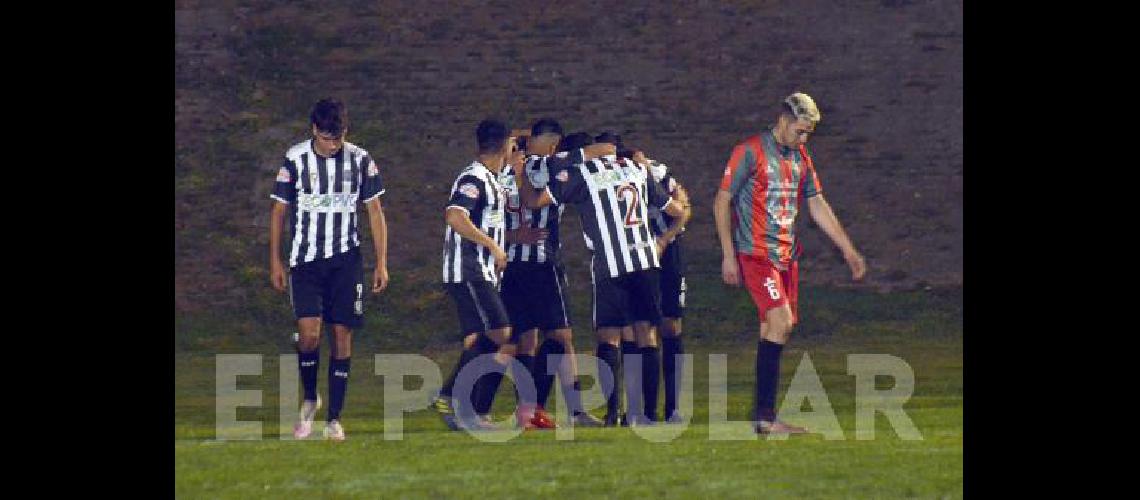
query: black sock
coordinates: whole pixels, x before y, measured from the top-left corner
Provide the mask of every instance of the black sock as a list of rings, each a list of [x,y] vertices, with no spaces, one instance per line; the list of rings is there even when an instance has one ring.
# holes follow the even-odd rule
[[[475,385],[475,395],[474,408],[479,415],[487,415],[489,412],[502,381],[503,373],[496,371],[487,373],[480,378]],[[494,362],[498,367],[505,368],[496,361]]]
[[[643,413],[650,421],[659,421],[656,411],[659,387],[659,381],[661,366],[661,350],[656,346],[641,347],[642,361]]]
[[[643,365],[640,355],[640,349],[635,341],[623,341],[621,342],[622,360],[622,382],[626,398],[625,411],[628,418],[639,412],[643,411],[641,397],[643,385],[641,381],[641,372]]]
[[[450,375],[444,382],[440,391],[440,395],[444,397],[451,397],[455,381],[458,374],[468,363],[478,355],[474,346],[470,348],[462,351],[459,359]]]
[[[685,353],[681,337],[662,337],[663,346],[662,353],[663,374],[665,385],[665,418],[670,418],[677,409],[679,382],[678,376],[681,372],[681,360],[676,356]]]
[[[758,345],[758,349],[756,361],[756,384],[755,395],[756,403],[754,420],[775,421],[775,403],[779,372],[779,363],[783,345],[765,340],[761,340]]]
[[[319,365],[320,352],[319,347],[309,352],[299,352],[298,360],[299,372],[304,394],[304,400],[309,401],[315,401],[317,398],[317,376]]]
[[[344,404],[346,394],[350,368],[350,362],[351,358],[335,359],[330,360],[328,372],[329,378],[329,383],[330,403],[327,416],[327,421],[339,420],[339,416]]]
[[[472,345],[461,352],[461,355],[449,377],[444,382],[440,391],[440,395],[446,397],[451,397],[453,392],[454,383],[459,372],[469,363],[474,359],[481,354],[493,352],[497,352],[497,345],[484,335],[480,334]]]
[[[620,350],[615,346],[604,342],[598,344],[596,354],[598,360],[598,381],[604,394],[608,394],[606,419],[607,423],[616,422],[620,397],[617,385],[621,375],[622,360]]]
[[[520,389],[526,383],[521,381],[528,376],[534,384],[535,374],[535,356],[529,355],[518,355],[514,357],[523,367],[520,374],[518,371],[514,372],[516,400],[519,404],[535,404],[533,392],[529,393]]]
[[[534,370],[537,394],[537,404],[544,407],[547,403],[554,381],[555,377],[554,373],[548,374],[548,368],[552,363],[556,368],[561,362],[561,354],[565,353],[561,343],[553,339],[547,339],[541,344],[537,355],[535,359]]]

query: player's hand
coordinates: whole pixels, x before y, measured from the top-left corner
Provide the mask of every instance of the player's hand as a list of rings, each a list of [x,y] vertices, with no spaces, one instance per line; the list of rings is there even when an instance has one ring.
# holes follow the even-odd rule
[[[520,171],[525,165],[525,152],[520,150],[512,152],[508,158],[507,163],[511,165],[516,170]]]
[[[501,274],[505,269],[507,265],[507,256],[505,252],[500,248],[496,246],[491,250],[494,261],[495,269],[497,273]]]
[[[519,244],[534,245],[546,239],[549,233],[547,229],[524,226],[526,227],[521,227],[516,230],[516,237]]]
[[[852,280],[857,281],[861,280],[864,276],[866,272],[866,264],[862,255],[854,251],[853,252],[843,255],[852,272]]]
[[[389,273],[386,264],[382,264],[377,266],[374,272],[372,288],[372,293],[377,294],[384,290],[387,286],[389,281]]]
[[[660,259],[669,243],[668,239],[667,241],[664,236],[660,236],[655,239],[657,255]]]
[[[732,286],[739,286],[741,281],[739,268],[736,259],[733,257],[726,257],[722,259],[722,278],[725,283]]]
[[[278,259],[271,259],[271,268],[270,273],[271,283],[274,289],[280,292],[285,292],[287,288],[287,277],[282,262]]]

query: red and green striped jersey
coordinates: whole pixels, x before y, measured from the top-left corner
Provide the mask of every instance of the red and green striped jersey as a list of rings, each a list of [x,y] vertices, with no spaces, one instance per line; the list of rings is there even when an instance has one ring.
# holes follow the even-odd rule
[[[801,253],[795,236],[795,221],[804,200],[823,192],[811,158],[805,147],[795,149],[778,146],[770,130],[748,138],[733,148],[719,188],[732,196],[733,239],[736,252],[766,258],[783,269]]]

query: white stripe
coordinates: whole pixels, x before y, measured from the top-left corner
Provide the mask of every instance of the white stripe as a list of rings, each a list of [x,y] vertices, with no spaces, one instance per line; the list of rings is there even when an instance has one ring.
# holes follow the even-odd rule
[[[640,266],[638,270],[649,269],[649,263],[646,254],[645,242],[640,230],[641,230],[643,225],[648,231],[648,218],[646,212],[646,203],[643,202],[646,186],[640,182],[640,176],[636,174],[642,170],[634,170],[631,176],[634,182],[636,197],[633,201],[635,209],[635,215],[641,223],[637,226],[631,228],[634,236],[634,250],[637,255]]]
[[[556,266],[551,266],[552,273],[554,274],[554,280],[556,284],[558,291],[560,302],[563,313],[564,326],[569,324],[567,314],[566,307],[561,286]]]
[[[442,279],[444,283],[450,283],[449,276],[448,248],[449,244],[449,237],[447,228],[445,227],[443,250],[441,257],[442,263]]]
[[[296,266],[298,262],[301,239],[306,236],[301,234],[302,224],[302,216],[298,211],[295,223],[292,233],[292,247],[290,253],[290,267]],[[296,165],[298,174],[294,182],[294,189],[299,193],[303,187],[301,173],[301,162],[296,159],[292,159],[295,167]]]
[[[473,299],[473,303],[474,303],[479,314],[484,327],[484,333],[490,329],[489,322],[487,316],[480,303],[474,289],[472,282],[468,281],[466,283],[469,290]]]
[[[271,198],[280,202],[286,205],[290,205],[288,201],[280,197],[275,194],[270,194]]]
[[[617,267],[615,256],[612,251],[612,246],[604,243],[610,239],[606,222],[601,210],[602,206],[599,198],[597,185],[594,182],[592,176],[587,169],[585,163],[581,163],[578,167],[585,181],[593,199],[593,203],[595,215],[600,233],[603,240],[601,248],[605,254],[608,267],[612,275]],[[593,248],[594,252],[597,252],[598,248]]]
[[[541,240],[535,247],[538,262],[543,263],[547,261],[545,248],[546,240]],[[547,228],[550,210],[551,206],[549,206],[543,208],[540,213],[539,227]]]
[[[349,235],[351,226],[353,225],[355,212],[350,212],[342,215],[342,228],[340,242],[340,252],[346,252],[351,248]]]
[[[611,212],[615,217],[615,228],[618,235],[617,242],[621,252],[621,256],[626,270],[633,271],[634,267],[630,253],[630,248],[624,234],[625,229],[624,218],[625,214],[622,211],[618,201],[616,185],[607,187],[607,191],[610,195],[609,200]],[[610,268],[611,273],[611,277],[618,277],[622,272],[615,266]],[[620,168],[614,170],[622,174],[623,180],[627,178],[625,170]],[[605,230],[602,234],[604,239],[609,239],[609,232]]]
[[[592,316],[593,326],[596,330],[597,326],[597,291],[596,289],[597,285],[594,270],[594,257],[592,254],[591,257],[590,266],[592,298]]]
[[[453,282],[458,282],[464,280],[462,262],[462,246],[463,238],[452,230],[451,234],[453,245],[453,258],[452,263],[453,269],[452,278]]]
[[[648,180],[646,179],[645,170],[641,169],[634,169],[634,175],[640,183],[640,188],[638,192],[639,199],[637,200],[638,212],[638,218],[642,221],[640,227],[634,229],[635,239],[637,242],[637,248],[642,270],[660,266],[655,263],[656,251],[647,245],[652,245],[651,241],[646,240],[647,237],[652,238],[652,232],[648,215]],[[645,236],[642,235],[641,229],[645,229]]]

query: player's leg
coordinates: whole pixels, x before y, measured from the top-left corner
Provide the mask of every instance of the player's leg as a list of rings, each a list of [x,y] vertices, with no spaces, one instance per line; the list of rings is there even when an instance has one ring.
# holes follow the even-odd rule
[[[664,414],[666,421],[670,423],[681,423],[683,419],[678,410],[680,379],[682,373],[684,349],[682,338],[682,318],[664,316],[659,326],[659,331],[662,348],[662,363],[665,391]]]
[[[535,320],[535,299],[533,291],[533,277],[535,266],[529,263],[516,262],[509,265],[503,276],[500,296],[512,324],[513,342],[518,345],[514,357],[517,362],[511,365],[517,370],[514,374],[516,403],[516,423],[523,428],[532,428],[531,422],[538,402],[531,391],[520,391],[519,387],[527,386],[524,380],[535,381],[535,355],[538,349],[538,332]],[[497,386],[501,381],[501,376],[491,375],[487,376],[491,379],[491,386]]]
[[[596,325],[598,369],[598,382],[603,392],[607,397],[607,411],[605,417],[605,426],[617,426],[620,408],[620,389],[618,385],[623,373],[620,346],[623,328],[630,324],[628,317],[628,294],[618,280],[605,275],[594,275],[594,324]]]
[[[777,421],[775,409],[776,392],[778,386],[780,358],[793,322],[793,317],[781,273],[766,260],[741,255],[739,261],[744,283],[757,306],[761,323],[755,368],[756,375],[753,418],[758,433],[799,433],[805,430]]]
[[[494,284],[487,282],[468,282],[467,284],[481,313],[485,316],[488,328],[485,335],[496,346],[493,351],[495,355],[492,359],[492,365],[486,368],[491,370],[475,385],[474,408],[479,415],[484,417],[477,423],[477,428],[484,429],[495,428],[487,417],[496,395],[504,373],[516,352],[516,344],[512,334],[511,322],[498,290]]]
[[[539,407],[538,398],[534,392],[520,390],[525,384],[524,379],[528,379],[536,386],[538,385],[536,368],[537,364],[536,354],[538,350],[538,328],[531,328],[526,331],[514,334],[517,344],[514,359],[519,363],[511,364],[514,371],[516,402],[516,423],[519,427],[528,428],[540,427],[532,423]]]
[[[679,397],[679,386],[684,348],[681,335],[686,289],[680,241],[675,241],[667,247],[662,259],[662,267],[660,273],[661,306],[663,318],[659,325],[658,332],[661,338],[663,372],[665,391],[664,415],[668,423],[681,423],[684,419],[677,411],[677,404]]]
[[[625,397],[624,411],[620,422],[622,426],[628,426],[630,418],[638,414],[643,410],[642,405],[640,378],[642,365],[635,333],[632,325],[626,325],[622,330],[621,350],[622,354],[622,385]]]
[[[659,279],[658,269],[636,272],[630,276],[631,315],[634,320],[633,327],[641,360],[640,386],[643,408],[638,412],[630,412],[637,417],[630,422],[649,423],[658,421],[657,406],[661,365],[661,354],[655,326],[661,322]]]
[[[328,370],[329,390],[329,408],[326,420],[325,439],[344,440],[345,436],[340,417],[345,401],[351,364],[351,350],[353,331],[363,326],[364,310],[363,301],[364,287],[363,264],[358,248],[329,259],[330,271],[326,286],[327,306],[324,313],[326,322],[333,326],[332,349]]]
[[[297,320],[298,340],[296,346],[298,354],[298,370],[303,392],[303,399],[297,422],[294,427],[294,437],[299,440],[310,436],[313,421],[321,405],[321,401],[317,388],[317,380],[320,358],[320,345],[322,326],[322,311],[321,278],[323,260],[297,265],[289,274],[289,292],[294,314]]]
[[[458,398],[452,393],[459,373],[473,360],[480,355],[498,352],[499,346],[484,333],[489,327],[477,301],[477,296],[468,282],[444,284],[446,289],[456,305],[461,333],[464,339],[464,347],[450,375],[445,381],[432,405],[450,429],[457,430],[459,426],[456,404],[457,400],[467,398]],[[465,413],[474,414],[473,408],[466,408]]]

